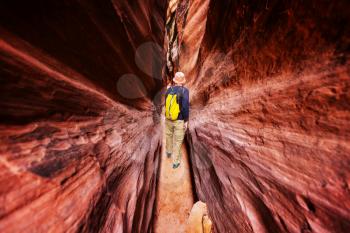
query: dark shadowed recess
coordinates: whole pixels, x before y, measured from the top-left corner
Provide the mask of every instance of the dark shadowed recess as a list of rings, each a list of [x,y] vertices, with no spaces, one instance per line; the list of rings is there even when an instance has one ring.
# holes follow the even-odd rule
[[[211,1],[209,9],[205,40],[204,41],[206,49],[218,48],[219,49],[228,49],[234,44],[242,33],[250,31],[245,37],[254,39],[251,43],[255,44],[259,47],[263,47],[268,40],[275,34],[280,31],[286,41],[281,41],[282,45],[286,44],[303,46],[302,41],[309,38],[299,38],[299,41],[293,41],[300,32],[298,26],[302,26],[308,29],[322,33],[321,37],[326,39],[328,43],[337,45],[335,52],[349,52],[349,47],[345,35],[349,34],[348,23],[348,10],[349,4],[345,1],[333,1],[329,0],[313,1],[272,0],[271,0],[265,1],[222,0],[224,1]],[[288,33],[281,31],[281,26],[288,26]],[[315,44],[313,46],[320,49],[322,52],[322,46]],[[229,37],[213,36],[216,35],[225,35],[233,35]],[[289,21],[292,14],[294,22]],[[306,43],[304,46],[310,45]],[[254,48],[246,48],[250,50]]]
[[[90,93],[83,92],[75,87],[67,85],[65,82],[53,79],[47,75],[32,68],[26,65],[19,64],[15,65],[16,61],[11,58],[7,58],[8,63],[0,60],[0,91],[1,101],[0,105],[2,110],[0,113],[0,122],[8,124],[23,124],[48,119],[52,119],[55,121],[63,121],[67,120],[73,115],[84,117],[96,117],[107,108],[106,104],[96,100],[96,97]],[[1,56],[6,55],[0,53]],[[31,137],[34,138],[33,134]]]
[[[191,139],[189,134],[187,132],[184,139],[184,145],[185,143],[186,150],[188,154],[189,166],[190,171],[191,183],[193,198],[194,203],[195,203],[200,200],[198,197],[197,191],[196,188],[194,176],[193,163],[193,157],[191,147]]]
[[[80,1],[76,0],[64,1],[59,0],[49,1],[44,0],[26,1],[15,0],[1,2],[0,17],[1,27],[62,63],[81,74],[106,93],[111,98],[141,109],[143,100],[125,98],[117,92],[116,85],[119,78],[125,74],[132,73],[138,76],[147,90],[147,97],[151,99],[161,87],[161,78],[156,79],[147,75],[135,65],[135,49],[144,43],[150,41],[160,45],[163,45],[163,38],[157,35],[164,33],[158,25],[162,15],[154,14],[149,16],[140,14],[137,19],[144,24],[142,29],[135,26],[134,18],[119,18],[117,10],[127,8],[128,1],[109,1],[105,0],[97,1]],[[154,7],[162,10],[166,1],[149,1]],[[161,76],[161,64],[154,69],[154,76]],[[150,24],[146,24],[146,18],[150,16]],[[145,59],[152,59],[153,54],[149,54]]]

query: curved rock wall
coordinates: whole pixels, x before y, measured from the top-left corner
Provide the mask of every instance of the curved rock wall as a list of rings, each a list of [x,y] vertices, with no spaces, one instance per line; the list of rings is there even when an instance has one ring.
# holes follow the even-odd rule
[[[221,1],[210,1],[208,9],[203,6],[188,10],[206,20],[203,39],[197,24],[191,24],[189,19],[185,29],[179,68],[187,71],[191,93],[191,112],[189,141],[196,188],[199,199],[207,203],[216,232],[349,232],[350,228],[350,143],[350,124],[349,13],[350,7],[348,1],[236,1],[225,0]],[[188,58],[196,64],[190,65]],[[192,52],[198,49],[198,56]]]
[[[206,204],[216,232],[349,232],[350,212],[349,184],[350,176],[350,134],[349,5],[348,1],[282,1],[278,0],[256,1],[235,1],[231,0],[211,1],[183,0],[178,3],[182,10],[174,14],[177,18],[179,67],[186,72],[191,93],[191,115],[188,142],[197,195]],[[168,0],[107,1],[24,1],[14,0],[0,3],[0,232],[151,232],[161,138],[158,115],[164,53],[162,49]]]
[[[147,232],[151,230],[160,144],[160,129],[154,114],[154,97],[161,86],[162,51],[157,50],[163,43],[167,2],[160,0],[138,1],[114,1],[2,1],[0,8],[0,148],[0,232]]]

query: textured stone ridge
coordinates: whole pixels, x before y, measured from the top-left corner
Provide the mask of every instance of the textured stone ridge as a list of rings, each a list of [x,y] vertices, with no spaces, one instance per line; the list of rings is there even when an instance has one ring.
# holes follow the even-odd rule
[[[154,118],[152,98],[161,86],[161,78],[155,79],[147,74],[149,63],[140,68],[135,62],[135,52],[145,41],[163,45],[166,5],[166,0],[132,1],[132,5],[126,1],[73,1],[2,1],[0,8],[0,192],[0,232],[150,232],[160,149],[160,129]],[[129,88],[137,98],[130,99],[123,96],[116,86],[122,75],[130,73],[136,75],[143,88]],[[151,71],[154,76],[160,75],[161,66],[154,65],[157,61],[152,50],[141,51],[152,67]]]
[[[206,202],[215,233],[278,232],[350,232],[350,51],[349,0],[297,0],[236,1],[230,0],[192,0],[170,1],[181,10],[171,14],[179,25],[173,27],[173,39],[163,44],[168,0],[127,1],[117,0],[84,1],[80,0],[30,1],[11,0],[0,2],[0,232],[152,232],[161,139],[161,129],[155,109],[159,106],[162,64],[165,53],[160,48],[170,44],[173,70],[165,70],[168,75],[180,68],[186,73],[191,94],[191,109],[190,130],[187,136],[196,194],[201,201]]]
[[[210,1],[208,10],[203,7],[195,11],[198,16],[202,15],[200,11],[208,11],[205,31],[199,47],[198,57],[194,57],[185,50],[180,55],[189,57],[196,62],[195,67],[183,60],[183,68],[191,72],[188,78],[191,92],[191,112],[189,141],[196,188],[199,199],[206,202],[216,232],[350,232],[350,120],[349,11],[350,7],[348,1],[285,1],[273,0],[256,2],[222,0],[224,1]],[[193,49],[198,41],[184,36],[183,47]],[[194,26],[189,24],[185,26],[184,35],[193,35]],[[196,37],[200,38],[198,27]]]

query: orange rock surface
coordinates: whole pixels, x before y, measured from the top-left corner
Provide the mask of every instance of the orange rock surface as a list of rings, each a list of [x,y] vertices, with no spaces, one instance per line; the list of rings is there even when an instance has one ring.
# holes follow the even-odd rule
[[[184,143],[181,149],[181,159],[180,166],[176,169],[172,169],[172,158],[167,158],[165,151],[165,147],[162,150],[160,171],[157,188],[156,206],[154,220],[154,233],[184,233],[190,212],[194,202],[194,197],[191,180],[190,169],[187,152]],[[163,145],[165,146],[165,134],[163,137]],[[163,120],[161,124],[164,124]]]

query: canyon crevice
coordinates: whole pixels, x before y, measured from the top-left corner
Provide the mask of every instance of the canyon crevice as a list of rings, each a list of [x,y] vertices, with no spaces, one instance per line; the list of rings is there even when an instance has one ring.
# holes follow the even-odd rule
[[[194,195],[206,204],[215,233],[274,232],[350,232],[350,15],[350,3],[345,0],[334,1],[270,0],[266,1],[200,0],[169,1],[165,0],[129,1],[112,0],[94,1],[83,0],[61,1],[13,1],[0,2],[0,232],[153,232],[162,148],[162,128],[160,122],[163,92],[175,71],[183,71],[186,75],[191,104],[189,130],[186,136]]]
[[[162,44],[164,37],[164,22],[167,6],[166,1],[137,1],[131,5],[124,1],[10,1],[1,3],[0,12],[1,31],[0,46],[1,73],[0,78],[1,113],[0,148],[1,159],[0,232],[151,232],[152,212],[155,201],[156,182],[161,144],[160,139],[161,131],[154,113],[154,96],[162,86],[161,77],[161,53],[152,49],[142,49],[142,45],[149,43]],[[140,54],[155,59],[145,60],[141,70],[135,60],[141,46]],[[146,74],[150,69],[155,78]]]

